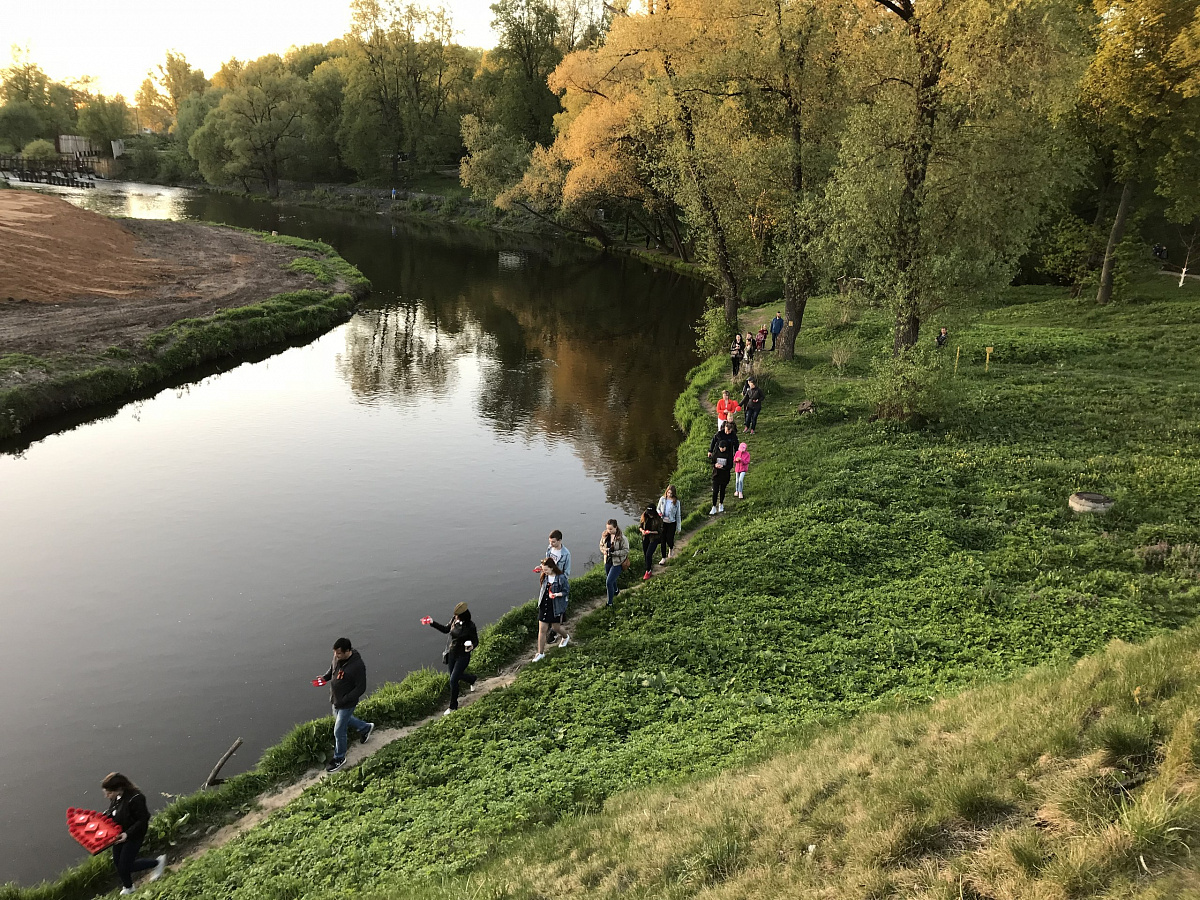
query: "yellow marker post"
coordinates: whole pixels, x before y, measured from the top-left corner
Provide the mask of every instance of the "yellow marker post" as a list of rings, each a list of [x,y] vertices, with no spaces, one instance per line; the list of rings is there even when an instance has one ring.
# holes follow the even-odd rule
[[[961,352],[961,346],[956,348],[956,357],[954,369],[954,373],[957,374],[959,363],[959,359]]]
[[[990,364],[990,357],[994,349],[995,348],[990,346],[985,348],[986,352],[985,368],[985,372],[987,372],[989,368]]]

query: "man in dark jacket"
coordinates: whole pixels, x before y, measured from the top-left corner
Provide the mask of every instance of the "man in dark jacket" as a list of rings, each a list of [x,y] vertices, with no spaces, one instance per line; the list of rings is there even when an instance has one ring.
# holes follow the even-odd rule
[[[754,434],[756,430],[758,417],[761,411],[764,393],[757,385],[756,381],[752,378],[747,381],[744,406],[745,410],[745,424],[747,433]]]
[[[709,457],[713,465],[713,504],[709,514],[714,515],[724,511],[723,501],[733,468],[733,458],[738,446],[738,442],[731,421],[725,421],[721,431],[714,438],[710,446]]]
[[[375,728],[375,724],[363,721],[354,716],[354,711],[366,688],[366,675],[365,664],[360,654],[353,649],[349,639],[341,637],[333,645],[334,659],[329,670],[317,681],[330,684],[330,696],[335,719],[334,733],[335,739],[335,754],[325,770],[332,772],[337,771],[344,766],[348,742],[348,728],[353,727],[361,736],[361,742],[365,744]]]
[[[784,327],[784,320],[781,313],[777,312],[776,316],[772,319],[770,324],[771,344],[771,351],[776,350],[776,342]]]

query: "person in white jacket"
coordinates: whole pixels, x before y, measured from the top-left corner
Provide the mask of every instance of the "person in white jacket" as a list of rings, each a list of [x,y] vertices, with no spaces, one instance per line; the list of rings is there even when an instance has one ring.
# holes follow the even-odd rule
[[[657,504],[657,510],[663,521],[663,530],[660,538],[661,556],[660,565],[664,564],[666,560],[673,554],[674,540],[682,521],[682,510],[674,486],[669,484]]]

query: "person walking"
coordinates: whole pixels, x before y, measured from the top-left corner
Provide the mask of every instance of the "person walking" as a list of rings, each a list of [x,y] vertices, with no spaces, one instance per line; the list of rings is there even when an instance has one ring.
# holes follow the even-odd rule
[[[771,321],[770,325],[771,343],[771,352],[775,351],[778,338],[782,332],[784,325],[784,320],[781,313],[777,312],[775,317]]]
[[[768,329],[766,325],[762,325],[755,336],[756,352],[764,352],[766,349],[766,338],[768,334]]]
[[[653,558],[662,536],[662,520],[655,507],[645,507],[639,521],[639,530],[641,534],[645,568],[643,580],[648,580],[652,577]]]
[[[744,499],[743,491],[745,476],[750,463],[750,455],[747,444],[743,442],[739,446],[738,450],[734,456],[735,488],[735,497],[739,499]]]
[[[730,355],[732,367],[732,375],[736,378],[739,373],[745,349],[744,340],[739,332],[734,337],[730,350]]]
[[[747,331],[744,341],[744,361],[748,372],[753,372],[753,362],[756,351],[754,338],[752,333]]]
[[[563,575],[571,577],[571,556],[569,551],[562,543],[563,537],[561,531],[556,529],[550,533],[546,556],[552,557],[555,561]]]
[[[723,390],[721,399],[717,402],[716,406],[718,423],[717,428],[718,433],[725,421],[732,420],[735,414],[743,409],[738,402],[730,398],[728,390]]]
[[[764,398],[764,393],[758,386],[754,378],[747,380],[745,398],[745,426],[748,434],[754,434]]]
[[[660,544],[661,550],[660,566],[673,554],[674,540],[682,521],[682,510],[674,485],[668,484],[663,495],[657,503],[656,509],[662,520],[662,532]]]
[[[738,445],[732,429],[732,422],[726,422],[721,432],[715,436],[710,447],[709,457],[713,464],[712,483],[713,502],[709,515],[725,512],[723,503],[734,465],[733,460]]]
[[[366,688],[366,670],[364,661],[358,651],[354,650],[349,638],[341,637],[334,642],[333,649],[334,657],[329,670],[313,682],[319,685],[330,684],[330,698],[335,719],[334,730],[335,745],[333,758],[326,767],[326,772],[336,772],[345,765],[348,742],[348,730],[351,726],[359,733],[361,743],[366,743],[375,728],[374,723],[366,722],[354,716],[354,711]]]
[[[561,638],[558,647],[566,647],[570,641],[570,636],[563,624],[569,597],[569,582],[552,557],[547,556],[539,567],[540,583],[538,610],[538,619],[539,627],[536,652],[532,662],[538,662],[545,657],[549,632],[552,631]]]
[[[122,832],[112,846],[113,861],[119,878],[122,884],[121,895],[134,894],[133,874],[140,871],[153,870],[148,881],[157,881],[165,871],[166,855],[160,855],[153,859],[138,857],[138,853],[146,837],[150,818],[145,796],[133,782],[121,773],[113,772],[104,778],[101,787],[110,804],[105,814],[121,827]]]
[[[449,636],[447,645],[442,655],[443,661],[448,667],[451,693],[449,707],[443,712],[444,716],[458,709],[458,700],[460,693],[459,682],[466,682],[470,691],[474,690],[477,676],[466,671],[470,660],[470,655],[478,644],[478,633],[467,604],[459,601],[454,607],[452,619],[445,626],[428,617],[424,621],[433,628]]]
[[[628,541],[620,529],[617,520],[609,519],[600,540],[600,548],[602,552],[606,575],[607,605],[612,606],[615,598],[619,592],[617,586],[619,575],[629,564],[629,546]]]

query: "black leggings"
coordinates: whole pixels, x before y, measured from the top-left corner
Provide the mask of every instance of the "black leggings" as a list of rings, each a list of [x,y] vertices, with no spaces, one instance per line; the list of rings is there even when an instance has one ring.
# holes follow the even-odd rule
[[[740,367],[742,361],[740,357],[731,357],[732,367],[732,374],[736,377],[739,373]]]
[[[748,430],[752,430],[756,429],[757,422],[760,410],[753,408],[747,408],[745,412],[745,426]]]
[[[136,872],[152,869],[157,866],[157,859],[137,857],[145,837],[133,839],[128,839],[124,842],[112,845],[112,853],[115,867],[122,884],[125,888],[132,888],[133,884],[132,875]]]
[[[673,550],[675,536],[677,528],[677,523],[673,522],[664,523],[660,544],[662,560],[666,559],[669,551]]]
[[[459,682],[464,681],[473,686],[477,679],[475,675],[466,672],[470,659],[470,654],[464,653],[452,658],[449,663],[449,673],[451,689],[451,695],[449,709],[458,709]]]
[[[654,554],[659,542],[659,537],[656,533],[652,535],[644,535],[642,541],[645,569],[646,573],[652,570]]]
[[[725,497],[726,490],[730,481],[730,474],[728,469],[718,469],[714,471],[712,487],[713,487],[713,506],[723,505]]]

